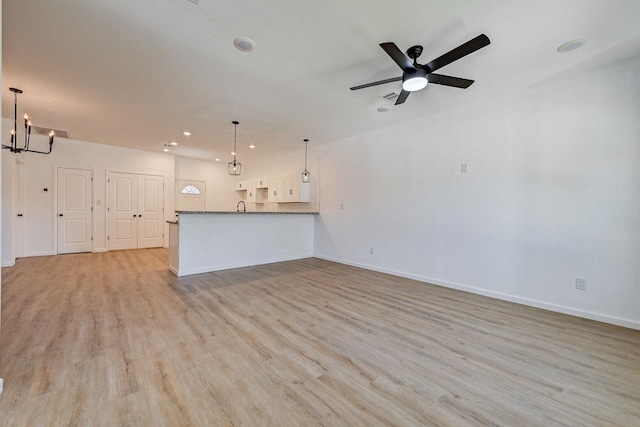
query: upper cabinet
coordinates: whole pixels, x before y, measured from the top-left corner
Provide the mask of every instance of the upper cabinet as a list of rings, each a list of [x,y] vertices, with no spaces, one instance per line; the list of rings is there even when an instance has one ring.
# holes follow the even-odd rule
[[[247,203],[264,203],[266,199],[266,189],[262,188],[260,189],[256,188],[256,180],[246,180],[244,181],[240,181],[235,184],[236,191],[240,192],[243,200],[246,200]]]
[[[310,184],[301,182],[300,175],[294,175],[278,176],[253,180],[239,181],[235,184],[235,189],[242,193],[242,197],[248,203],[279,203],[310,202]]]
[[[280,203],[285,201],[284,196],[284,176],[278,176],[276,177],[272,177],[268,179],[268,202],[273,203]]]
[[[302,183],[300,175],[290,175],[284,177],[284,202],[309,202],[310,198],[309,183]]]
[[[251,181],[237,181],[235,185],[235,189],[238,191],[247,190],[249,186],[250,182]]]

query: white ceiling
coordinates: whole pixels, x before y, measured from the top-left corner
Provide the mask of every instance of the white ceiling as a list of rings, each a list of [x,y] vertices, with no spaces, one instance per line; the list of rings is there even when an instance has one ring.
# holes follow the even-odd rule
[[[233,139],[233,120],[238,120],[238,159],[246,164],[285,150],[302,149],[302,138],[310,138],[310,145],[329,142],[470,103],[487,102],[560,74],[640,55],[640,1],[634,0],[411,0],[400,1],[342,0],[305,1],[301,0],[200,0],[198,6],[186,0],[4,0],[2,12],[2,116],[13,117],[13,96],[8,87],[20,87],[19,114],[28,111],[35,125],[68,130],[72,139],[158,151],[171,140],[181,143],[174,154],[211,160],[216,157],[229,162]],[[491,38],[491,45],[437,71],[444,74],[477,80],[468,90],[432,85],[410,96],[405,104],[396,106],[378,97],[401,88],[398,82],[351,92],[348,87],[401,75],[401,71],[377,44],[393,40],[402,51],[417,43],[425,47],[419,63],[427,62],[482,33]],[[575,52],[560,54],[555,51],[562,43],[578,38],[588,39],[586,45]],[[234,47],[233,39],[244,36],[255,40],[254,52],[241,52]],[[376,111],[382,104],[392,107],[388,113]],[[190,138],[182,135],[183,129],[194,133]],[[248,144],[258,146],[251,153]]]

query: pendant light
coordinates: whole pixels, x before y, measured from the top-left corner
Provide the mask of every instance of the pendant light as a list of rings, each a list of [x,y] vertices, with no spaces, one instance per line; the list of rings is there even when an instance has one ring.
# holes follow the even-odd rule
[[[304,183],[309,183],[310,181],[310,174],[307,170],[307,155],[308,149],[307,145],[309,140],[308,139],[304,139],[305,145],[305,166],[304,170],[301,175],[301,181]]]
[[[22,147],[18,147],[17,122],[17,95],[23,93],[22,89],[10,88],[10,91],[14,93],[14,126],[11,133],[10,145],[2,145],[2,149],[8,149],[12,152],[16,153],[27,152],[32,152],[42,154],[51,154],[55,133],[52,129],[48,134],[49,138],[49,151],[45,151],[33,150],[29,148],[31,132],[32,130],[32,124],[27,114],[24,114],[24,124],[25,130],[24,143]]]
[[[242,164],[236,160],[236,145],[237,129],[238,121],[231,121],[234,125],[234,144],[233,157],[233,161],[228,163],[228,169],[229,175],[233,175],[237,176],[241,175]]]

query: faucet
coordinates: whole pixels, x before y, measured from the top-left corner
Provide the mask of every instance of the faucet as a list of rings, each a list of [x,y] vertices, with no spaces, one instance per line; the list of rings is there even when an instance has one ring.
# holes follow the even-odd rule
[[[240,212],[240,205],[242,202],[243,208],[242,212],[246,212],[246,207],[245,202],[241,200],[237,204],[237,212]]]

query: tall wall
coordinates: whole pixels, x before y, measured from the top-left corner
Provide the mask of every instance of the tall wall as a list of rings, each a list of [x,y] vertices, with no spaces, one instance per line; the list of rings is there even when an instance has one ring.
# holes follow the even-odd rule
[[[313,153],[319,162],[321,213],[315,226],[315,256],[482,294],[640,329],[640,167],[640,69],[636,60],[533,87],[508,100],[454,110],[318,147]],[[586,279],[587,290],[576,290],[576,278]],[[461,173],[463,163],[467,165],[467,173]]]

